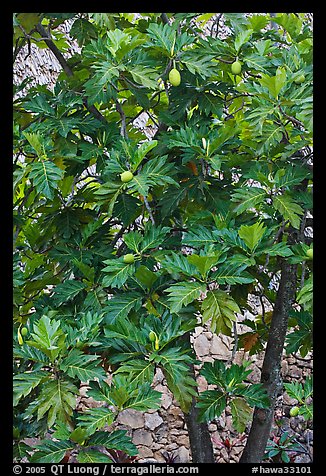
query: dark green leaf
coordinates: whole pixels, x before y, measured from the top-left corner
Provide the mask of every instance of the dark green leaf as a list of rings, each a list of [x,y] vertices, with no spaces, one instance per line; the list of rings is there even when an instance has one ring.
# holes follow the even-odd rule
[[[37,450],[33,455],[30,462],[37,463],[60,463],[64,457],[67,451],[71,451],[74,447],[74,443],[67,441],[63,440],[59,441],[47,440],[42,440],[37,446]]]
[[[246,425],[251,420],[252,414],[252,409],[248,405],[244,399],[240,398],[233,398],[230,404],[232,417],[232,421],[233,425],[237,432],[242,433],[245,431]]]
[[[118,294],[108,300],[107,304],[103,310],[107,313],[105,318],[107,323],[110,323],[117,319],[121,317],[126,317],[132,309],[139,310],[141,306],[142,300],[142,294],[134,292],[128,292],[130,293]]]
[[[108,265],[101,271],[105,273],[104,279],[103,277],[102,283],[103,287],[110,287],[115,288],[113,287],[121,288],[126,282],[130,276],[134,274],[135,268],[134,264],[128,264],[124,263],[122,259],[108,259],[103,262]]]
[[[199,409],[199,422],[207,421],[209,422],[220,416],[224,410],[226,406],[226,396],[223,392],[215,390],[206,390],[200,394],[197,405]]]
[[[261,408],[268,408],[270,405],[270,400],[265,389],[264,389],[263,385],[259,383],[260,384],[252,384],[246,387],[241,389],[237,389],[237,394],[243,396],[249,405],[253,407],[255,406]]]
[[[86,382],[90,380],[102,380],[106,378],[106,374],[101,366],[101,361],[97,356],[93,355],[85,354],[77,349],[72,349],[66,357],[62,359],[60,365],[60,369],[67,373],[70,377],[74,378],[78,378],[82,382]]]
[[[90,449],[85,449],[81,451],[80,451],[77,456],[77,461],[80,463],[112,463],[112,460],[107,455],[102,452]]]
[[[40,370],[40,371],[27,372],[20,374],[18,374],[13,377],[13,404],[14,406],[18,404],[20,399],[29,395],[32,390],[43,382],[49,379],[50,377],[49,373],[45,371]]]
[[[228,334],[233,322],[236,321],[236,313],[240,313],[240,310],[236,302],[224,291],[220,290],[208,291],[206,298],[202,302],[202,316],[203,324],[210,320],[210,325],[211,331],[217,334],[221,333]]]
[[[137,455],[138,451],[136,446],[132,442],[130,437],[126,435],[126,430],[116,430],[112,432],[106,432],[104,431],[95,433],[89,440],[89,444],[94,445],[102,445],[108,449],[114,449],[123,451],[130,455]]]
[[[187,281],[174,284],[165,290],[165,292],[169,293],[168,302],[170,304],[170,308],[171,312],[175,313],[179,311],[182,307],[187,305],[200,297],[201,293],[203,293],[206,288],[204,284],[196,282],[185,282]]]
[[[53,163],[48,160],[41,160],[40,162],[36,162],[31,165],[31,169],[29,175],[30,179],[32,180],[37,192],[49,199],[53,199],[54,195],[54,190],[58,188],[58,182],[62,179],[63,175],[63,171]]]
[[[97,430],[102,428],[106,425],[110,425],[113,423],[115,415],[110,409],[103,407],[93,408],[90,410],[86,411],[82,414],[78,416],[78,420],[80,427],[85,431],[87,436],[94,434]]]
[[[66,302],[71,300],[75,298],[82,290],[86,288],[87,285],[83,282],[75,280],[66,280],[66,281],[58,285],[54,288],[54,299],[55,303],[59,306]]]

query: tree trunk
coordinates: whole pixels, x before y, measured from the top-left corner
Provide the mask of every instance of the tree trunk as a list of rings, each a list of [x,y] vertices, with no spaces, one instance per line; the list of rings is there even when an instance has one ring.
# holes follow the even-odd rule
[[[215,463],[212,443],[210,435],[208,428],[208,424],[206,422],[198,423],[198,414],[199,410],[196,406],[196,398],[194,397],[192,401],[191,407],[189,413],[185,413],[184,415],[189,437],[192,456],[192,463]],[[194,379],[195,377],[194,368],[192,364],[191,372]]]
[[[187,427],[190,444],[190,447],[192,455],[192,463],[215,463],[212,443],[207,422],[198,422],[198,414],[199,410],[196,406],[196,398],[194,395],[190,409],[188,413],[184,413],[184,417]],[[186,332],[182,337],[191,348],[190,332]],[[190,363],[189,368],[191,376],[195,381],[196,379],[194,365]]]
[[[262,461],[272,425],[275,405],[277,396],[281,393],[283,387],[281,375],[281,364],[284,345],[288,323],[288,315],[295,297],[296,289],[297,265],[292,265],[283,259],[281,270],[281,277],[273,314],[269,335],[264,358],[261,376],[261,381],[266,389],[270,399],[270,407],[267,409],[256,408],[254,412],[253,421],[245,448],[240,459],[240,463],[258,463]]]

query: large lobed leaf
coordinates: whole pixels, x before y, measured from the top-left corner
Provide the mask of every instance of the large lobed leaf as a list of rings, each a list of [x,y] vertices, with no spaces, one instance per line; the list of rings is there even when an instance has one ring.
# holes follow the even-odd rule
[[[54,299],[55,303],[59,306],[73,299],[87,286],[85,282],[74,280],[66,280],[55,287],[53,291],[54,293]]]
[[[126,433],[128,432],[125,430],[116,430],[112,432],[101,431],[103,432],[96,432],[89,440],[89,445],[103,445],[105,448],[110,449],[120,450],[125,452],[130,455],[137,455],[138,451],[137,447],[133,444],[130,437]]]
[[[94,434],[98,430],[102,428],[106,425],[110,425],[113,423],[115,416],[113,412],[109,409],[104,407],[97,408],[93,408],[84,412],[78,416],[79,427],[85,431],[87,436]]]
[[[297,203],[296,203],[292,197],[286,194],[281,195],[275,195],[273,199],[273,207],[283,216],[284,220],[289,221],[295,229],[300,229],[300,217],[303,213],[302,207]]]
[[[135,269],[134,264],[128,264],[124,263],[122,259],[116,259],[110,259],[103,261],[107,266],[101,270],[105,275],[102,280],[103,287],[121,288],[126,282],[130,276],[134,273]]]
[[[229,335],[233,324],[236,320],[236,313],[240,313],[240,308],[231,296],[223,290],[218,289],[213,291],[209,291],[205,299],[203,300],[201,308],[202,312],[202,320],[204,324],[210,320],[210,325],[211,331],[217,334],[222,333]]]
[[[38,371],[29,371],[19,374],[14,375],[13,380],[13,405],[16,406],[19,402],[21,398],[25,397],[31,393],[33,389],[37,387],[44,382],[50,378],[49,373],[45,371],[40,370]]]
[[[244,433],[246,426],[246,424],[250,422],[252,417],[252,410],[243,398],[237,398],[232,399],[230,403],[232,418],[232,423],[234,427],[239,433]]]
[[[39,320],[34,323],[33,327],[33,331],[31,335],[32,340],[25,341],[30,346],[35,347],[40,350],[49,357],[52,363],[58,355],[62,349],[64,344],[65,336],[60,328],[60,321],[52,320],[44,314]]]
[[[73,449],[75,445],[70,441],[60,440],[62,441],[46,440],[42,440],[37,446],[35,452],[31,458],[31,462],[36,463],[60,463],[64,457],[67,451],[69,451]]]
[[[189,412],[193,399],[197,394],[195,389],[197,385],[196,382],[191,375],[189,366],[194,360],[186,353],[181,351],[181,347],[174,347],[161,351],[153,360],[161,367],[167,382],[167,384],[170,390],[174,395],[183,412]]]
[[[87,382],[90,380],[102,380],[106,378],[106,374],[104,370],[101,366],[101,361],[99,357],[95,355],[86,354],[77,349],[73,348],[68,355],[64,357],[60,363],[60,369],[66,373],[72,378],[76,378],[83,382]]]
[[[206,390],[200,394],[200,398],[196,406],[199,408],[199,421],[211,421],[220,416],[226,407],[227,403],[226,395],[223,391],[210,390]]]
[[[69,381],[58,379],[53,380],[49,380],[42,385],[41,393],[36,400],[36,404],[33,411],[37,411],[37,418],[38,420],[47,414],[47,424],[49,429],[58,421],[69,422],[76,405],[76,396],[78,392],[78,388]]]
[[[58,187],[58,182],[62,179],[63,175],[63,171],[57,166],[49,160],[41,160],[40,162],[36,162],[31,165],[31,169],[29,175],[30,179],[32,180],[37,192],[49,199],[52,200],[54,196],[54,192]]]
[[[206,290],[206,286],[204,284],[196,282],[189,282],[185,281],[174,284],[165,290],[165,292],[169,293],[168,302],[172,313],[176,313],[184,306],[192,302],[200,297],[202,293]]]

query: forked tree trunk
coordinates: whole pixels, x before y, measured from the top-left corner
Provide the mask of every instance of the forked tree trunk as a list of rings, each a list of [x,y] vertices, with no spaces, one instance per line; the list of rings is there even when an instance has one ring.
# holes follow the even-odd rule
[[[288,323],[288,315],[295,298],[296,288],[297,265],[293,265],[283,260],[281,271],[281,278],[278,291],[272,318],[270,330],[263,363],[261,377],[261,381],[266,389],[270,399],[270,407],[267,409],[255,409],[251,428],[245,448],[239,462],[242,463],[258,463],[262,461],[272,425],[275,405],[277,397],[281,392],[283,387],[281,375],[281,364],[284,345]]]

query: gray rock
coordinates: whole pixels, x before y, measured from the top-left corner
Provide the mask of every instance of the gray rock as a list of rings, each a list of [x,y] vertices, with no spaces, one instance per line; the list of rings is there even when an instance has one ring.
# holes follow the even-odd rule
[[[207,390],[208,386],[207,382],[205,377],[201,375],[200,374],[197,378],[198,391],[201,392]]]
[[[139,460],[138,462],[141,463],[152,463],[154,464],[158,462],[157,458],[156,457],[154,458],[144,458]],[[155,457],[155,454],[154,455]]]
[[[153,444],[153,438],[151,432],[147,431],[143,429],[138,429],[134,431],[132,440],[135,445],[139,445],[150,446]]]
[[[281,363],[281,372],[283,377],[287,375],[288,373],[288,362],[285,360],[284,359]]]
[[[204,356],[203,356],[201,360],[204,362],[214,362],[215,359],[212,357],[208,355]],[[223,360],[222,358],[221,360]]]
[[[302,377],[302,369],[301,369],[294,365],[290,365],[288,370],[288,374],[290,377],[298,379]]]
[[[178,461],[181,463],[188,463],[190,459],[190,453],[188,449],[184,446],[181,446],[177,451]]]
[[[166,461],[161,452],[162,451],[156,451],[155,453],[154,451],[154,456],[156,460],[156,462],[165,463]]]
[[[226,343],[222,341],[220,337],[214,334],[211,343],[210,349],[210,353],[217,356],[219,359],[223,360],[227,360],[231,357],[231,353]]]
[[[165,444],[167,441],[168,434],[169,432],[169,428],[167,424],[166,423],[161,426],[155,431],[155,437],[156,441],[162,444]]]
[[[168,409],[171,405],[173,400],[172,396],[167,393],[163,393],[161,399],[161,404],[164,409]]]
[[[194,334],[193,332],[194,337],[198,337],[203,331],[203,327],[198,326],[200,327],[195,327]]]
[[[144,417],[142,413],[138,411],[131,409],[128,409],[124,410],[118,415],[117,422],[123,425],[126,425],[134,429],[141,428],[145,427],[144,426]]]
[[[206,331],[202,333],[204,334],[203,335],[209,340],[211,340],[213,335],[212,332]]]
[[[164,379],[164,375],[161,369],[158,368],[156,371],[153,381],[154,386],[155,385],[161,383]]]
[[[148,414],[147,412],[145,415],[145,427],[151,430],[155,430],[158,427],[163,423],[163,420],[160,415],[156,412],[154,413]]]
[[[289,405],[291,406],[297,404],[297,400],[291,397],[286,393],[284,393],[283,396],[283,401],[284,405]]]
[[[172,435],[171,440],[172,442],[176,442],[178,445],[182,445],[188,447],[189,447],[189,437],[186,435]]]
[[[261,372],[259,368],[255,365],[254,364],[251,368],[252,371],[251,372],[248,376],[248,380],[253,383],[260,383],[261,376]]]
[[[153,451],[149,448],[145,446],[140,446],[138,447],[139,457],[142,458],[152,458],[154,456]]]
[[[210,342],[204,334],[200,334],[196,339],[194,343],[194,348],[196,352],[196,354],[200,357],[205,356],[209,354],[209,350]]]
[[[181,409],[178,406],[172,405],[169,410],[169,414],[173,416],[175,418],[181,418],[183,417],[183,413]]]

